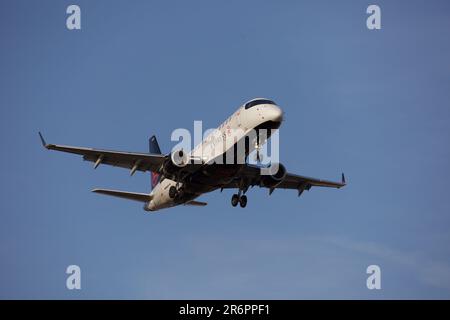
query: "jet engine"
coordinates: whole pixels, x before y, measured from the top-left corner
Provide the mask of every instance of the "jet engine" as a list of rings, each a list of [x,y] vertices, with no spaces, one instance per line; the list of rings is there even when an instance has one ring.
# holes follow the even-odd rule
[[[261,185],[266,187],[273,188],[280,184],[284,179],[286,175],[287,172],[284,166],[280,163],[278,163],[278,170],[274,173],[270,175],[262,175],[261,178]],[[272,166],[276,166],[276,164],[272,164]]]
[[[163,166],[163,172],[164,176],[169,177],[169,178],[175,175],[183,167],[188,163],[188,155],[181,148],[180,150],[176,150],[172,152],[169,158],[165,162]]]

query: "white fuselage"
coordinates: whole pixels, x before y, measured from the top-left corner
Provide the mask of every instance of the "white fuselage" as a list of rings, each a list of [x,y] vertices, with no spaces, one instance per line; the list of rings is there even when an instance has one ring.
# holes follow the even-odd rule
[[[208,163],[233,147],[235,143],[243,138],[260,125],[268,121],[281,121],[283,114],[281,109],[277,105],[271,104],[260,104],[245,110],[245,104],[239,108],[213,132],[212,132],[198,145],[189,153],[189,157],[193,159],[201,159],[203,163]],[[155,186],[150,195],[153,199],[143,208],[148,211],[153,211],[178,205],[169,195],[169,188],[176,185],[175,181],[165,178]],[[251,153],[257,146],[256,141],[251,140],[249,145]],[[260,140],[259,145],[266,143]]]

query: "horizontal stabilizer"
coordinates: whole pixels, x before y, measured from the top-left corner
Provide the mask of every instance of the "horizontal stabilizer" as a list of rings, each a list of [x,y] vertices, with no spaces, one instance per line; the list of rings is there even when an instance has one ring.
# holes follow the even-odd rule
[[[121,198],[131,200],[142,202],[148,202],[150,201],[152,197],[148,194],[142,193],[137,193],[121,191],[116,190],[100,189],[93,189],[92,192]]]
[[[196,201],[192,200],[193,201],[189,201],[185,203],[185,205],[198,206],[205,206],[208,204],[205,202]]]

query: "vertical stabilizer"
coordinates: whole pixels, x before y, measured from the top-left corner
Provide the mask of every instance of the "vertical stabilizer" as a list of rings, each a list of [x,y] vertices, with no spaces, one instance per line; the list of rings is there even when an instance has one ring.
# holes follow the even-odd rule
[[[149,153],[152,154],[162,154],[158,143],[155,135],[153,135],[149,140]],[[151,172],[151,185],[152,189],[159,183],[160,179],[160,174],[155,172]]]

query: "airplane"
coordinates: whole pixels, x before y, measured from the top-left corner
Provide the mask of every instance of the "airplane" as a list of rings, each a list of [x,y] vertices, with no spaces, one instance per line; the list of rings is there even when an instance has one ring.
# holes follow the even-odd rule
[[[270,195],[276,189],[293,189],[298,191],[298,196],[312,187],[323,187],[340,188],[346,185],[345,177],[342,172],[341,182],[335,182],[289,173],[281,163],[277,165],[278,170],[270,174],[261,174],[261,166],[250,164],[246,160],[251,153],[256,150],[258,157],[261,146],[270,138],[273,131],[279,129],[283,119],[283,111],[274,101],[264,98],[256,98],[245,103],[237,109],[235,113],[219,126],[216,130],[225,141],[225,146],[219,154],[212,153],[210,158],[204,157],[205,151],[214,147],[214,139],[209,135],[202,142],[189,152],[182,150],[174,151],[168,154],[163,154],[154,135],[149,140],[149,153],[115,151],[51,144],[47,144],[40,131],[39,134],[42,145],[47,149],[76,154],[83,156],[83,160],[93,162],[95,170],[100,164],[114,166],[129,169],[132,176],[136,171],[151,172],[151,193],[138,193],[107,189],[93,189],[92,192],[140,202],[144,204],[144,210],[152,212],[180,205],[204,206],[208,203],[195,200],[200,195],[220,189],[236,189],[238,193],[232,194],[231,203],[234,208],[239,204],[243,209],[247,204],[247,198],[246,193],[250,187],[258,186],[268,188]],[[245,152],[243,152],[241,161],[237,161],[237,144],[245,139]],[[225,159],[225,155],[234,152],[233,159],[230,164],[223,161],[210,161],[218,158]],[[245,136],[251,130],[258,132],[267,131],[265,136],[258,134],[250,139]],[[174,152],[186,162],[183,166],[175,162]],[[233,129],[239,129],[236,137],[229,134]]]

